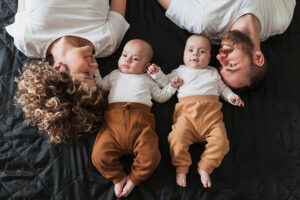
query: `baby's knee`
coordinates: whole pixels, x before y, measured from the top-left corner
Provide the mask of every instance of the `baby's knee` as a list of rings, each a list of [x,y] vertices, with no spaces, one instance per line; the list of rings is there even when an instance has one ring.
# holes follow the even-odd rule
[[[225,155],[226,154],[228,153],[230,149],[229,140],[228,141],[227,137],[223,138],[220,142],[220,145]]]

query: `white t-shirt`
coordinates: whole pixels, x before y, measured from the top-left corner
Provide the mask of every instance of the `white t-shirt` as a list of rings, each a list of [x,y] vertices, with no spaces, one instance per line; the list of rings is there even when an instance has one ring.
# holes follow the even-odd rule
[[[47,50],[51,43],[62,36],[68,36],[68,35],[80,37],[89,40],[95,47],[95,57],[104,57],[113,53],[121,42],[129,26],[124,17],[117,13],[109,10],[109,0],[46,0],[26,0],[26,8],[24,12],[19,12],[16,14],[14,23],[6,27],[7,32],[13,37],[15,46],[28,57],[41,58],[45,58]]]
[[[228,32],[235,21],[240,17],[245,14],[251,13],[257,17],[261,24],[261,30],[260,37],[262,42],[272,35],[283,33],[286,30],[290,23],[292,18],[296,2],[295,0],[190,0],[186,1],[182,0],[172,0],[171,4],[166,12],[167,17],[180,27],[187,30],[192,33],[203,34],[209,38],[214,44],[219,44],[224,33]]]
[[[151,107],[152,103],[151,99],[152,99],[160,103],[167,101],[176,91],[170,84],[166,84],[166,86],[161,89],[157,83],[151,79],[148,74],[141,74],[137,75],[133,74],[127,74],[123,73],[118,70],[115,70],[103,78],[102,83],[102,89],[106,91],[110,91],[108,98],[108,103],[125,102],[130,102],[141,103],[147,105]]]
[[[180,65],[177,69],[173,70],[170,74],[166,75],[160,70],[155,74],[150,75],[161,87],[167,84],[176,76],[180,77],[183,81],[183,85],[178,90],[177,97],[180,98],[187,96],[198,95],[212,95],[221,96],[225,100],[234,105],[230,99],[232,95],[235,95],[229,87],[225,84],[221,78],[217,69],[213,67],[209,66],[204,69],[190,69],[184,65]]]

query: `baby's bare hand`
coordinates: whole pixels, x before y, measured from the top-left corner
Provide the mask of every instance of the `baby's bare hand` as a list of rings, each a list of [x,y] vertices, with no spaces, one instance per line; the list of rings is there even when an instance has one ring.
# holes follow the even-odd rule
[[[171,82],[171,85],[172,87],[177,89],[183,85],[183,80],[177,76],[173,78]]]
[[[148,67],[147,72],[147,73],[151,74],[155,74],[159,72],[159,68],[156,64],[152,64]]]
[[[237,95],[235,95],[231,97],[231,101],[236,105],[242,107],[244,107],[244,103],[241,98]]]

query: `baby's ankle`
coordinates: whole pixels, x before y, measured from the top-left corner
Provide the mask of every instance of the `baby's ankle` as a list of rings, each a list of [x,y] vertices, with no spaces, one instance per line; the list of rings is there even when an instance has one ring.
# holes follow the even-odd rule
[[[182,173],[177,173],[176,176],[176,182],[179,186],[184,187],[186,187],[186,174]]]

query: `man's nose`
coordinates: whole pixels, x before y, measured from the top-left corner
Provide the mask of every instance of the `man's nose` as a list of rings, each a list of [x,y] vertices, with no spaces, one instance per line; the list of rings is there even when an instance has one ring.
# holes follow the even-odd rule
[[[222,59],[226,59],[228,57],[228,53],[225,51],[221,51],[220,49],[219,54],[220,58]]]
[[[222,66],[226,66],[228,63],[228,59],[227,58],[228,54],[220,53],[217,55],[217,58]]]

